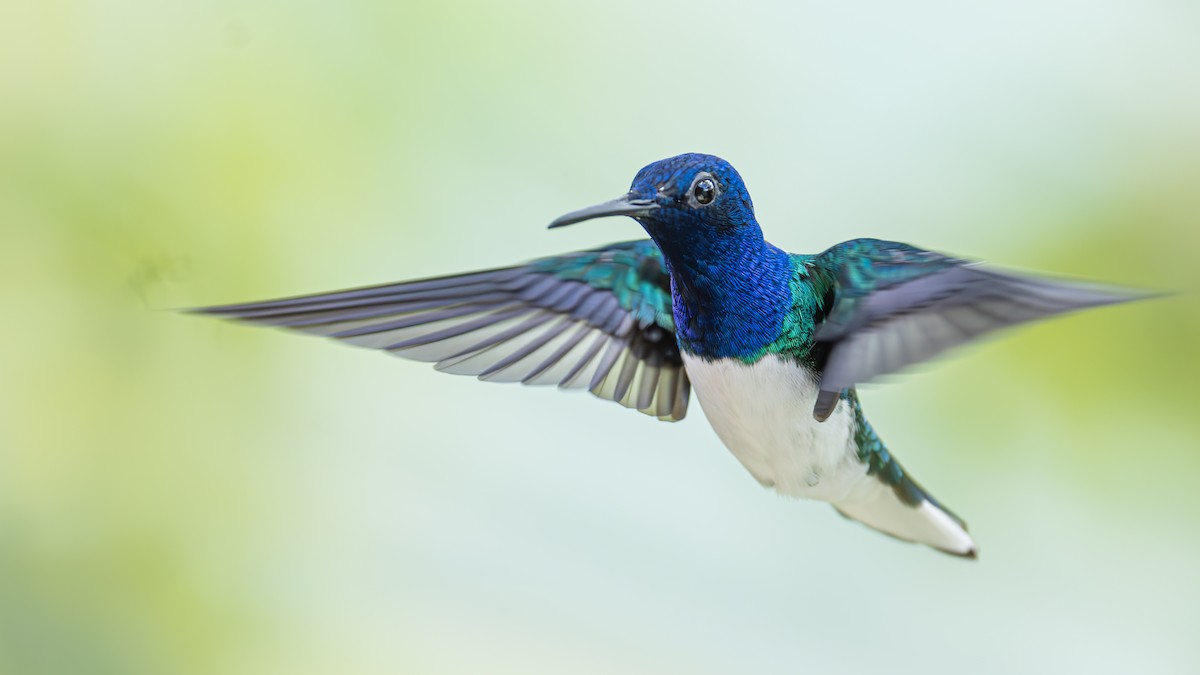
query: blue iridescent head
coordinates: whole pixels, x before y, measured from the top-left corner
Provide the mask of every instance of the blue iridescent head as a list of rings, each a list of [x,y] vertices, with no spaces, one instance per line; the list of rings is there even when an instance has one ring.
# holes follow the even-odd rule
[[[550,224],[557,227],[605,216],[626,215],[638,221],[662,252],[671,279],[676,336],[684,352],[714,358],[755,354],[777,337],[792,305],[791,290],[792,262],[788,254],[766,243],[754,215],[752,203],[741,177],[729,163],[712,155],[685,154],[652,163],[638,172],[628,193],[620,198],[567,214]]]
[[[685,352],[716,358],[754,353],[776,337],[791,305],[790,280],[793,268],[789,255],[765,242],[755,217],[750,197],[740,175],[728,162],[711,155],[685,154],[652,163],[638,172],[628,193],[620,198],[567,214],[550,224],[557,227],[605,216],[626,215],[638,221],[662,252],[671,279],[676,336]]]
[[[638,172],[627,194],[617,199],[566,214],[553,222],[549,227],[559,227],[604,216],[625,215],[635,218],[663,249],[731,238],[761,240],[761,231],[756,221],[750,196],[738,172],[726,161],[716,156],[694,153],[688,153],[654,162]]]

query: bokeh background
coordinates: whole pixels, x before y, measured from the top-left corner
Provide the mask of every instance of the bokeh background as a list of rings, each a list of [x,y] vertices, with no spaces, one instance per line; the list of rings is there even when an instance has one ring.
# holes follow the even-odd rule
[[[535,673],[1200,673],[1200,261],[1200,4],[1174,0],[910,2],[347,2],[46,0],[0,3],[0,673],[10,674]],[[974,564],[894,541],[842,520],[826,505],[788,501],[760,489],[720,444],[695,405],[684,423],[667,425],[583,395],[479,383],[367,351],[170,312],[171,308],[327,290],[498,265],[642,235],[632,221],[608,220],[548,233],[543,225],[562,212],[621,194],[642,164],[686,150],[722,154],[743,171],[770,239],[795,251],[816,251],[853,235],[890,238],[1010,266],[1183,293],[1165,300],[1096,311],[1023,330],[862,393],[876,427],[916,476],[969,521],[982,551]]]

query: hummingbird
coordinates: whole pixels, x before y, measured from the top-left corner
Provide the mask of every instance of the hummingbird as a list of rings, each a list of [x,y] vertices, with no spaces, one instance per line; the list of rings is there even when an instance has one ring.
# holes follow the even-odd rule
[[[194,312],[328,337],[436,365],[436,369],[490,381],[579,389],[669,422],[685,418],[692,389],[716,435],[759,483],[786,496],[828,502],[842,515],[895,538],[973,559],[978,549],[963,520],[920,485],[888,450],[864,415],[856,387],[995,331],[1067,312],[1149,297],[1129,290],[1015,273],[897,242],[863,238],[845,241],[816,254],[791,254],[765,241],[743,178],[727,160],[689,152],[642,167],[624,196],[560,216],[548,226],[556,228],[607,216],[628,216],[650,237],[489,270],[268,301],[200,308]]]

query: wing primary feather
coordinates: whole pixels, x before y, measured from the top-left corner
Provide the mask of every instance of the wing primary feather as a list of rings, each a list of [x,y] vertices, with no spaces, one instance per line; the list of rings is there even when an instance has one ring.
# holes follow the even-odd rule
[[[484,370],[478,377],[484,379],[520,361],[536,351],[575,324],[569,317],[562,317],[560,321],[546,330],[538,337],[516,351]]]
[[[519,306],[515,308],[490,313],[477,319],[423,335],[417,336],[383,347],[384,349],[395,350],[433,343],[441,340],[459,336],[506,320],[515,318],[536,311],[536,308],[525,306]]]
[[[614,307],[614,311],[610,314],[609,318],[601,328],[606,332],[622,337],[626,336],[633,325],[634,321],[632,316],[620,310],[619,305]]]
[[[417,313],[393,320],[340,331],[330,334],[331,337],[346,338],[379,333],[398,329],[407,328],[497,309],[501,309],[504,305],[484,304],[470,304],[457,306],[438,311]],[[511,308],[524,310],[528,308],[518,305],[514,307],[510,305]],[[339,321],[345,321],[352,320],[348,318]],[[470,327],[466,332],[475,329]],[[453,337],[452,334],[445,337]]]
[[[948,311],[939,314],[947,325],[948,325],[955,331],[957,331],[958,335],[955,339],[957,340],[961,340],[965,337],[970,335],[969,330],[961,324],[959,320]]]
[[[195,313],[233,316],[238,318],[251,316],[255,313],[277,311],[281,313],[305,310],[296,308],[323,306],[353,306],[378,302],[390,295],[400,299],[410,296],[420,297],[419,293],[455,289],[454,294],[465,294],[464,286],[475,287],[467,290],[494,290],[506,282],[520,278],[523,272],[520,268],[507,268],[500,270],[495,270],[435,280],[429,280],[379,286],[322,294],[299,296],[269,301],[218,306],[188,310]]]
[[[376,317],[395,316],[406,314],[415,314],[441,308],[469,306],[476,307],[476,311],[482,311],[511,302],[512,294],[496,293],[471,297],[468,302],[447,302],[438,300],[434,301],[390,303],[334,310],[323,310],[285,315],[280,315],[279,320],[263,321],[275,326],[300,329],[305,327],[367,319]],[[252,321],[262,321],[262,319],[248,319]]]
[[[544,306],[556,312],[569,313],[574,308],[580,305],[586,296],[590,294],[599,294],[585,284],[579,283],[564,284],[566,292],[552,302],[547,301]]]
[[[561,346],[557,349],[530,372],[521,382],[528,383],[533,381],[556,364],[567,354],[579,344],[593,328],[584,323],[577,323],[578,328],[574,334]]]
[[[606,302],[602,307],[596,308],[598,312],[602,310],[607,313],[598,314],[594,322],[590,317],[588,320],[592,325],[605,333],[612,335],[616,335],[616,328],[620,326],[623,311],[617,302],[614,297],[611,302]]]
[[[614,390],[614,399],[618,401],[623,401],[628,393],[636,375],[639,369],[640,360],[634,354],[632,350],[626,350],[625,357]]]
[[[534,328],[554,319],[556,315],[546,312],[538,312],[519,324],[494,334],[488,335],[483,339],[473,344],[443,358],[454,359],[475,352],[481,351],[503,343]]]
[[[560,386],[565,388],[572,386],[575,380],[595,358],[605,344],[613,338],[603,332],[597,331],[596,338],[574,368],[565,375]]]
[[[649,362],[643,361],[641,372],[641,376],[637,385],[637,396],[636,407],[640,410],[649,410],[654,402],[661,370],[657,365],[651,365]]]
[[[534,303],[542,298],[549,292],[560,289],[562,282],[554,276],[548,275],[542,275],[531,285],[527,286],[520,291],[519,296],[523,301]]]
[[[600,321],[596,318],[600,316],[607,317],[609,312],[618,305],[616,298],[610,295],[601,293],[593,293],[585,298],[578,306],[571,311],[570,315],[574,318],[587,320],[592,326],[600,327]]]
[[[998,312],[999,308],[993,307],[986,302],[979,302],[969,305],[974,312],[995,323],[997,327],[1011,325],[1014,321],[1013,317],[1003,315]],[[1009,305],[1016,304],[1010,302]]]
[[[677,380],[681,375],[682,369],[671,369],[661,370],[657,390],[655,415],[660,418],[665,418],[670,416],[674,407]]]
[[[567,282],[559,281],[556,285],[542,297],[535,298],[530,301],[539,306],[554,310],[558,304],[571,297],[578,289],[582,285],[577,282]]]
[[[614,338],[609,341],[608,346],[599,363],[597,369],[588,385],[588,389],[594,392],[599,388],[609,374],[627,343],[623,339]]]
[[[674,405],[671,411],[670,417],[675,420],[681,420],[685,417],[689,402],[690,394],[690,381],[685,370],[680,370],[678,378],[676,381],[677,386],[674,397]]]

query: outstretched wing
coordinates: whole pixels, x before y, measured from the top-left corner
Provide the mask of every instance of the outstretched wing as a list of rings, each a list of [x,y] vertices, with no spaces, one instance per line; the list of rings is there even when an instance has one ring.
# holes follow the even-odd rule
[[[691,390],[674,334],[669,277],[658,248],[648,240],[615,244],[599,249],[539,259],[523,265],[444,277],[263,302],[202,308],[192,311],[256,324],[286,328],[334,338],[417,360],[435,362],[437,369],[456,374],[474,375],[483,380],[580,388],[661,419],[675,421],[684,418]]]
[[[1071,311],[1148,297],[1144,294],[1094,285],[1013,274],[894,242],[862,239],[842,243],[813,258],[812,263],[828,281],[825,319],[817,328],[815,340],[825,347],[827,355],[814,415],[820,421],[831,414],[843,390],[934,356],[950,348],[993,331]]]

